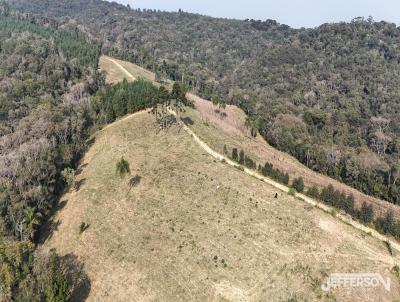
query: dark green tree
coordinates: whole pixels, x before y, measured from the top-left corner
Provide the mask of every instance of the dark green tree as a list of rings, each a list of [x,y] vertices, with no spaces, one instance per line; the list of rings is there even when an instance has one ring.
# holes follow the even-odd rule
[[[372,222],[374,218],[374,214],[373,207],[370,205],[368,205],[364,202],[361,207],[359,213],[359,219],[364,223],[368,224]]]
[[[283,176],[282,183],[286,185],[288,185],[290,180],[288,172],[287,174],[286,172]]]
[[[46,301],[51,302],[66,302],[70,300],[71,292],[67,279],[63,276],[59,275],[56,275],[49,283],[46,289]]]
[[[127,162],[124,158],[120,158],[122,159],[116,164],[116,173],[122,178],[127,174],[131,173],[130,172],[130,167],[128,161]]]
[[[232,158],[234,161],[238,161],[238,152],[237,148],[233,148],[232,151]]]
[[[186,97],[186,92],[181,85],[177,82],[176,81],[173,85],[172,91],[170,95],[171,103],[172,106],[178,117],[179,118],[180,113],[184,111],[185,106],[187,106],[189,102],[188,101]]]
[[[304,182],[302,177],[300,177],[295,179],[294,178],[292,185],[292,186],[297,192],[302,193],[304,190]]]
[[[243,150],[241,150],[239,154],[239,161],[238,159],[239,164],[242,164],[243,166],[245,159],[245,155]]]
[[[393,217],[393,212],[389,211],[391,212],[387,212],[384,217],[377,220],[378,222],[378,227],[386,234],[390,234],[394,235],[393,232],[395,224],[394,215]]]
[[[228,153],[227,147],[228,146],[224,145],[223,150],[224,155],[227,155]]]
[[[310,197],[317,199],[319,198],[319,192],[318,188],[314,185],[315,186],[310,187],[307,192],[307,195]]]

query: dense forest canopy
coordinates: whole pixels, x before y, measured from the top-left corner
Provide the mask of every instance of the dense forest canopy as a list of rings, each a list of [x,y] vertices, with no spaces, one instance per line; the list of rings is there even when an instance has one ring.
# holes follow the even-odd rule
[[[0,5],[0,256],[0,301],[65,301],[70,297],[77,283],[76,276],[81,281],[85,279],[78,260],[72,255],[60,257],[53,252],[35,248],[34,242],[40,226],[45,222],[65,185],[61,175],[62,169],[74,166],[86,148],[91,117],[90,96],[98,91],[104,82],[103,76],[96,71],[100,52],[100,45],[87,43],[85,35],[76,30],[61,29],[56,22],[40,18],[27,17],[9,10],[4,5]]]
[[[374,22],[372,18],[356,18],[350,23],[325,24],[313,29],[294,29],[271,20],[232,20],[212,18],[183,12],[171,13],[152,10],[141,10],[103,1],[35,1],[11,0],[12,4],[22,10],[35,13],[45,12],[50,16],[62,17],[65,23],[71,22],[71,18],[83,25],[95,36],[100,27],[102,33],[96,35],[102,42],[104,52],[139,64],[156,72],[158,76],[181,81],[206,98],[219,97],[244,109],[260,132],[272,145],[293,155],[310,168],[340,180],[370,194],[396,203],[400,203],[400,193],[398,179],[400,168],[399,154],[400,144],[400,42],[400,29],[394,24],[386,22]]]
[[[76,189],[74,178],[79,160],[90,144],[92,133],[121,116],[147,108],[170,105],[172,100],[186,100],[179,84],[175,83],[171,94],[163,87],[157,88],[152,83],[141,80],[132,83],[124,82],[113,86],[105,85],[104,75],[97,71],[100,53],[100,44],[94,43],[90,36],[76,26],[66,26],[55,19],[29,16],[10,10],[0,2],[0,205],[0,301],[68,301],[72,298],[84,299],[81,287],[89,289],[90,285],[81,263],[74,255],[59,256],[53,251],[49,251],[33,244],[38,242],[40,230],[41,241],[48,235],[42,228],[59,202],[59,198],[65,189]],[[79,228],[81,234],[85,227],[84,223]],[[53,227],[48,223],[49,233]]]
[[[12,17],[2,16],[0,23],[1,30],[0,41],[0,84],[2,88],[0,96],[0,174],[1,208],[6,218],[1,225],[23,238],[29,237],[29,230],[23,228],[24,211],[27,207],[31,207],[44,214],[51,208],[57,191],[57,175],[64,166],[71,166],[84,149],[87,128],[85,113],[88,109],[89,103],[88,97],[98,89],[102,80],[96,69],[100,47],[87,44],[84,38],[76,32],[65,32],[39,26],[31,22]]]

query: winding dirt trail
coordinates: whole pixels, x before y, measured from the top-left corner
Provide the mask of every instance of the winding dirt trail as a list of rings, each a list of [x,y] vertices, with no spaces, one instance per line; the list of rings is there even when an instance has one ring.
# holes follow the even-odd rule
[[[352,218],[339,213],[334,216],[344,222],[352,226],[357,229],[369,234],[373,237],[379,240],[389,242],[394,249],[400,251],[400,244],[379,233],[375,230],[364,225],[352,219]],[[220,161],[224,160],[228,164],[234,167],[238,167],[238,164],[227,157],[219,153],[212,149],[193,132],[188,126],[181,122],[180,124],[187,133],[192,136],[192,137],[197,144],[209,154]],[[244,172],[286,193],[289,193],[289,188],[271,179],[264,176],[253,170],[244,167]],[[305,202],[326,212],[331,213],[335,208],[329,206],[321,203],[303,194],[297,193],[296,192],[295,196]],[[174,111],[170,110],[170,113],[176,115]]]
[[[390,242],[391,246],[400,252],[400,244],[379,233],[375,230],[364,225],[358,222],[347,216],[337,213],[335,217],[344,222],[352,226],[357,229],[369,234],[379,240],[384,241]],[[187,133],[191,135],[194,140],[209,154],[215,158],[222,161],[223,160],[228,164],[235,167],[239,165],[227,157],[217,152],[212,149],[203,141],[187,126],[183,123],[181,123],[183,128]],[[244,167],[244,172],[286,193],[289,193],[289,188],[275,181],[264,176],[253,170]],[[303,194],[297,193],[296,192],[295,196],[305,202],[326,212],[330,213],[334,210],[334,208],[321,203]],[[171,113],[176,114],[172,110]]]
[[[135,81],[138,79],[135,77],[127,70],[117,61],[109,57],[105,57],[103,58],[111,62],[117,66],[130,80]]]
[[[336,213],[335,217],[345,223],[352,226],[357,229],[368,234],[381,241],[385,241],[389,242],[392,248],[400,252],[400,245],[398,242],[394,241],[386,236],[379,233],[375,230],[360,223],[347,216],[340,213]],[[214,150],[205,142],[198,137],[187,125],[180,121],[180,125],[194,140],[201,148],[216,159],[221,161],[225,161],[229,166],[238,167],[238,164],[222,154],[219,153]],[[243,172],[256,178],[286,193],[289,193],[289,188],[271,179],[264,176],[253,170],[244,167]],[[297,193],[294,196],[308,204],[318,208],[329,213],[337,209],[321,203],[303,194]],[[109,58],[109,60],[121,69],[131,80],[137,80],[134,76],[120,64],[115,60]],[[176,114],[173,110],[169,109],[170,113],[176,116]],[[125,119],[131,116],[124,118]]]

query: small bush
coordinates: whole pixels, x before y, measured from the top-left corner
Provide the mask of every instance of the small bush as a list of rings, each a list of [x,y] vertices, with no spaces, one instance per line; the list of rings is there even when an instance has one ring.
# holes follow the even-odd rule
[[[374,219],[374,214],[373,207],[370,205],[368,205],[364,202],[362,205],[362,206],[359,211],[357,211],[356,215],[362,222],[367,224],[371,223]]]
[[[387,212],[384,217],[378,217],[375,221],[375,225],[378,231],[379,231],[385,234],[390,234],[394,235],[393,232],[393,231],[395,224],[393,213],[394,212]]]
[[[246,156],[245,155],[244,164],[245,166],[251,169],[254,169],[254,171],[257,167],[256,161],[255,163],[250,157]]]
[[[123,158],[121,158],[120,162],[119,160],[116,166],[116,173],[122,178],[127,174],[131,173],[130,172],[130,167],[128,162]]]
[[[61,175],[63,179],[68,186],[70,188],[74,186],[75,182],[75,170],[71,168],[65,168],[61,173]]]
[[[317,187],[315,186],[313,186],[309,188],[307,192],[307,196],[312,197],[310,198],[318,199],[319,197],[319,191]]]
[[[384,241],[385,246],[386,246],[388,251],[391,256],[394,256],[395,254],[393,249],[389,241]]]
[[[391,270],[393,274],[397,277],[397,278],[400,283],[400,267],[397,265],[396,265],[391,269],[393,270]]]
[[[289,175],[290,174],[286,173],[282,176],[282,183],[286,185],[290,184],[289,183],[289,179],[290,181],[289,176]]]
[[[53,302],[66,302],[70,300],[71,292],[68,282],[66,278],[60,275],[58,275],[50,281],[46,289],[46,301]]]
[[[273,179],[283,184],[288,185],[289,183],[289,175],[288,173],[284,173],[278,169],[274,169],[272,164],[268,163],[266,163],[263,168],[259,168],[260,172],[265,176],[271,177]]]
[[[297,192],[302,193],[304,190],[304,182],[302,177],[300,177],[295,179],[294,178],[292,185],[292,186]]]
[[[82,222],[79,227],[79,234],[81,234],[87,230],[89,228],[89,224],[88,224],[84,222]]]
[[[354,209],[354,199],[352,195],[347,195],[338,191],[334,189],[334,188],[331,184],[327,187],[322,189],[320,196],[321,200],[330,205],[335,207],[336,208],[344,210],[347,213],[353,216],[355,216],[356,211]]]
[[[238,161],[238,152],[237,148],[233,148],[232,151],[232,158],[234,161]]]
[[[245,157],[244,152],[242,149],[239,154],[239,164],[244,165],[245,161]]]
[[[293,188],[290,188],[288,194],[292,196],[295,196],[296,192],[297,191]]]

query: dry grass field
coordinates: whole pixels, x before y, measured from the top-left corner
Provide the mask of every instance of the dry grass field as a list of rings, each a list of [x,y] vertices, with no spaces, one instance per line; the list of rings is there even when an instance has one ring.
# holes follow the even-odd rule
[[[304,203],[221,162],[216,161],[202,150],[187,133],[175,126],[165,132],[157,133],[154,118],[148,112],[141,112],[112,124],[98,133],[95,142],[82,162],[82,170],[76,180],[81,184],[79,190],[72,190],[62,198],[64,206],[54,218],[55,230],[45,245],[63,254],[74,253],[83,262],[91,283],[88,301],[349,301],[395,301],[400,295],[399,283],[390,271],[396,260],[390,256],[384,244],[338,221],[326,213],[305,207]],[[320,287],[328,275],[334,272],[377,272],[393,280],[390,293],[382,287],[372,289],[337,289],[325,294]],[[140,175],[140,183],[131,190],[128,185],[130,176],[122,179],[115,174],[115,165],[122,156],[130,162],[132,176]],[[79,226],[83,221],[90,226],[83,234],[79,235]]]
[[[246,117],[243,111],[235,106],[227,106],[225,112],[227,117],[220,117],[222,116],[214,111],[217,109],[211,102],[190,94],[187,96],[194,102],[196,109],[188,109],[183,116],[190,118],[193,123],[190,126],[197,135],[215,150],[222,153],[225,144],[230,152],[234,146],[240,150],[241,148],[258,163],[263,165],[267,162],[271,163],[276,167],[285,172],[289,173],[292,179],[296,177],[303,177],[307,187],[315,185],[320,188],[326,187],[328,184],[332,184],[337,190],[353,195],[357,205],[361,206],[363,202],[373,205],[375,212],[383,215],[388,211],[392,211],[396,217],[400,218],[400,208],[393,204],[364,194],[357,190],[331,178],[313,171],[302,164],[291,156],[272,147],[259,135],[255,139],[250,135],[250,131],[245,126]]]
[[[154,81],[155,79],[154,75],[150,72],[137,66],[138,65],[130,64],[128,66],[127,62],[126,62],[106,56],[101,56],[100,60],[99,65],[100,70],[107,71],[106,83],[113,84],[120,82],[125,78],[129,81],[133,81],[137,78],[143,78],[150,81]],[[119,66],[123,65],[126,70],[126,72]],[[134,77],[131,75],[135,75]]]
[[[114,84],[120,82],[125,79],[129,81],[133,81],[140,78],[150,81],[157,85],[161,85],[156,80],[155,74],[135,64],[125,61],[120,60],[107,56],[102,55],[100,59],[99,66],[100,70],[106,71],[107,75],[106,82],[110,84]],[[172,81],[169,80],[162,84],[167,86],[172,85]]]

